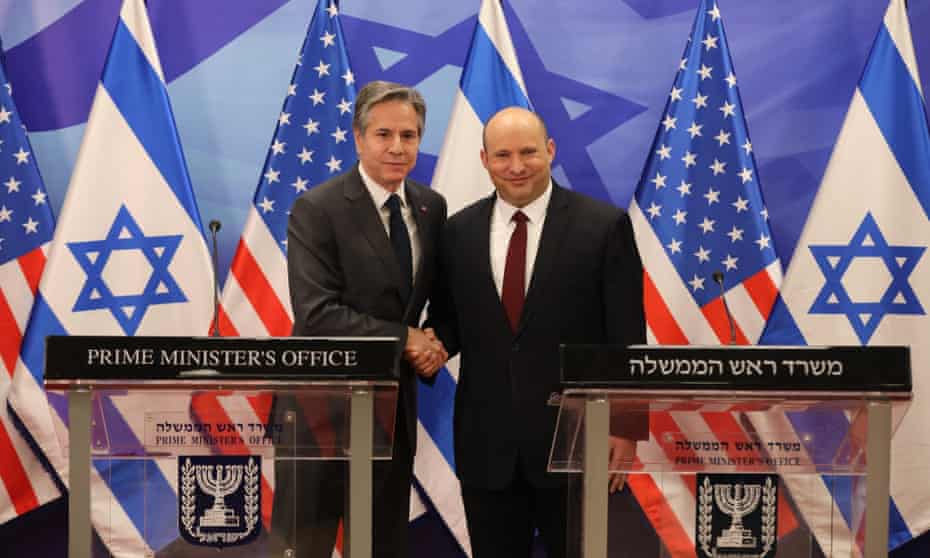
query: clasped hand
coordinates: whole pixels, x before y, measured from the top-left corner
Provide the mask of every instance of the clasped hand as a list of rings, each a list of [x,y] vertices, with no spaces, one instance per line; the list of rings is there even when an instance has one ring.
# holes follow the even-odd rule
[[[419,375],[425,378],[430,378],[445,364],[449,356],[443,344],[438,338],[432,328],[421,329],[409,327],[407,341],[404,351],[404,357],[414,368]]]

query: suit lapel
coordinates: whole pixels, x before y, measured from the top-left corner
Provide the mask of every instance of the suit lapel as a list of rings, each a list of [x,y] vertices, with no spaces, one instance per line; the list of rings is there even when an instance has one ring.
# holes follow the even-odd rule
[[[418,269],[414,281],[414,287],[419,285],[425,272],[427,271],[425,263],[430,261],[433,253],[435,233],[433,229],[435,218],[430,213],[430,209],[424,202],[418,187],[408,180],[405,187],[405,191],[410,210],[417,227],[417,236],[419,248],[419,260]]]
[[[420,187],[407,179],[405,189],[406,197],[414,220],[417,226],[417,237],[419,248],[418,264],[412,287],[411,293],[407,300],[407,306],[405,310],[405,321],[424,287],[427,274],[431,272],[429,268],[434,257],[437,221],[437,216],[432,214],[435,208],[430,208],[425,202]]]
[[[480,304],[482,300],[495,301],[486,309],[492,314],[491,319],[496,320],[507,332],[511,331],[508,318],[495,282],[491,267],[490,244],[490,235],[491,221],[496,198],[496,193],[482,200],[480,209],[474,213],[474,221],[465,228],[468,240],[462,244],[467,251],[462,257],[465,263],[461,268],[465,270],[474,270],[474,274],[470,280],[474,286],[474,298],[475,304]],[[490,323],[485,327],[492,327]]]
[[[379,214],[363,182],[357,166],[346,178],[344,185],[344,191],[350,210],[353,219],[371,247],[381,261],[389,278],[398,288],[403,298],[408,298],[410,288],[402,288],[401,274],[399,265]]]
[[[544,299],[541,294],[545,291],[554,269],[558,261],[566,231],[570,220],[570,213],[568,209],[568,197],[563,189],[553,182],[553,189],[544,224],[536,257],[533,266],[533,272],[526,295],[517,335],[524,329],[534,310]]]

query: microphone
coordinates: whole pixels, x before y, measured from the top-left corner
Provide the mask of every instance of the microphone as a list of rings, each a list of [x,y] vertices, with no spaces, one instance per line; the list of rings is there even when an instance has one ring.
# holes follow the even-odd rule
[[[724,273],[718,270],[712,273],[713,280],[719,285],[721,298],[727,319],[730,334],[729,345],[737,345],[735,325],[725,297],[724,284]]]
[[[218,251],[217,234],[222,226],[219,220],[214,219],[209,222],[209,228],[211,232],[212,242],[212,256],[213,294],[213,311],[212,330],[211,335],[214,337],[220,337],[218,320],[219,300],[219,291],[217,271],[218,267]]]

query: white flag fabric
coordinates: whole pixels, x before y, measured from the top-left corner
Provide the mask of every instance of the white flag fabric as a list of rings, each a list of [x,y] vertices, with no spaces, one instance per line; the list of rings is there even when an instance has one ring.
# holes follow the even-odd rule
[[[67,474],[58,437],[67,413],[60,399],[52,397],[57,409],[50,413],[29,405],[28,391],[42,385],[44,340],[47,335],[204,335],[209,331],[213,310],[213,288],[210,257],[174,120],[144,0],[124,0],[58,224],[25,337],[10,402],[50,462],[64,479]],[[168,543],[177,531],[173,514],[164,512],[175,505],[176,477],[172,471],[162,471],[153,460],[94,461],[92,489],[109,497],[95,500],[92,515],[97,532],[114,556],[144,556]],[[141,447],[143,425],[122,423],[119,405],[114,400],[101,400],[110,431],[122,447]],[[148,483],[148,491],[140,491],[140,482]]]
[[[925,432],[930,421],[930,318],[926,315],[930,297],[930,258],[926,253],[930,232],[930,135],[904,0],[891,0],[876,38],[783,284],[781,295],[762,337],[766,344],[851,345],[908,345],[911,351],[914,392],[914,401],[893,439],[891,492],[890,547],[895,547],[930,529],[930,443]],[[818,424],[824,435],[810,452],[831,452],[841,441],[830,441],[831,424]],[[854,510],[838,505],[853,537],[860,527]]]
[[[508,106],[531,107],[501,3],[497,0],[483,0],[467,58],[463,70],[443,145],[432,180],[432,187],[444,195],[447,201],[450,215],[492,192],[494,187],[480,161],[483,126],[492,115]],[[415,475],[423,494],[433,505],[466,554],[471,554],[459,484],[454,471],[452,419],[455,388],[458,375],[458,358],[440,371],[433,387],[419,386],[419,421]]]

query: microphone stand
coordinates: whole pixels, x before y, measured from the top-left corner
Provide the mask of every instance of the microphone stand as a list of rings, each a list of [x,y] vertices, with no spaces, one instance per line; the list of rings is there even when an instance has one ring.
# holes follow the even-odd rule
[[[217,234],[222,225],[220,221],[215,219],[210,221],[209,226],[212,238],[212,265],[213,287],[213,315],[211,336],[216,337],[220,336],[218,319],[219,301],[219,291],[217,271],[218,267],[218,249]]]
[[[713,272],[712,276],[713,280],[717,283],[720,289],[720,297],[722,301],[729,328],[730,336],[729,345],[737,345],[735,325],[725,297],[724,284],[724,276],[722,272],[718,270]]]

